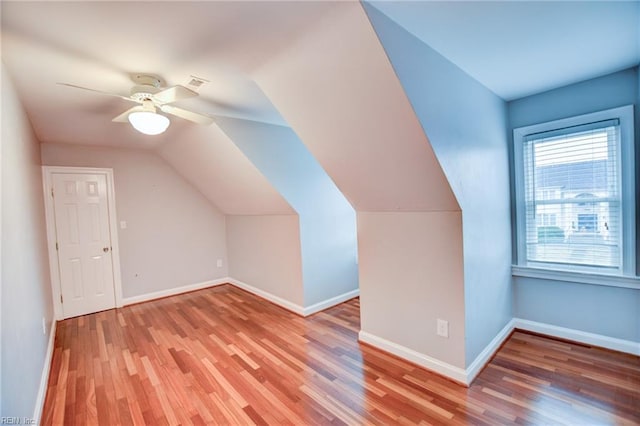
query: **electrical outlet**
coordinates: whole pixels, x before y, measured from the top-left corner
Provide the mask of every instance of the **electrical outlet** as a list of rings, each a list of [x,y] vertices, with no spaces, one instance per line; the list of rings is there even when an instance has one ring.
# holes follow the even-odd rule
[[[448,338],[449,336],[449,325],[448,321],[440,319],[437,319],[437,335],[443,337]]]
[[[42,317],[42,330],[44,335],[46,335],[46,321],[44,317]]]
[[[217,259],[217,267],[220,268],[223,266],[223,260],[221,259]]]

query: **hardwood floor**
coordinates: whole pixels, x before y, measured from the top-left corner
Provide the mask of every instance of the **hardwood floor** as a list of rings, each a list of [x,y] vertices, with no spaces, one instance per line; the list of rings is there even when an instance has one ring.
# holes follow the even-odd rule
[[[357,299],[304,319],[228,284],[170,298],[66,320],[58,324],[52,367],[42,421],[45,425],[214,424],[294,424],[630,424],[640,424],[640,357],[563,342],[520,332],[514,333],[469,389],[356,341],[359,328],[359,303]]]

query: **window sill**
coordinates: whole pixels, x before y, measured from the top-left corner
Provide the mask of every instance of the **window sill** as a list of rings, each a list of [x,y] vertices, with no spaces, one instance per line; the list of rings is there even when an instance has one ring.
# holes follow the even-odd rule
[[[542,279],[569,282],[625,288],[640,289],[640,277],[636,277],[616,275],[596,274],[580,272],[572,272],[547,269],[524,266],[512,265],[512,275],[516,277],[522,277]]]

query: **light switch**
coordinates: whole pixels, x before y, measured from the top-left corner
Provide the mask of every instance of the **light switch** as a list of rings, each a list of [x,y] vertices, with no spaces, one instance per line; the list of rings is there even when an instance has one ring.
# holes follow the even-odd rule
[[[120,228],[122,229],[126,229],[127,227],[127,222],[125,221],[120,221]]]

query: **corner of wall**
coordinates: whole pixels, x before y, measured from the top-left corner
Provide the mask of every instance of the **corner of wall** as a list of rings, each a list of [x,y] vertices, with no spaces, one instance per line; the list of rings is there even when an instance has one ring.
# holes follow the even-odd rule
[[[386,3],[384,11],[365,3],[370,20],[404,90],[462,209],[464,278],[465,356],[467,364],[475,359],[509,321],[511,317],[511,282],[510,267],[511,247],[509,167],[507,128],[507,106],[503,100],[408,30],[400,19],[395,20],[386,15],[394,5]]]
[[[217,123],[233,142],[298,213],[300,225],[299,231],[302,257],[304,306],[314,305],[356,289],[358,285],[356,262],[356,233],[355,212],[333,181],[294,131],[289,127],[233,118],[220,118]]]
[[[265,294],[269,294],[300,307],[301,313],[304,305],[302,258],[300,236],[299,217],[295,215],[226,215],[226,223],[227,247],[229,263],[229,276],[249,287],[256,288]]]
[[[123,298],[129,298],[228,276],[224,215],[199,191],[179,175],[158,155],[146,150],[54,144],[46,144],[41,154],[46,165],[59,166],[111,168],[114,174],[117,222],[126,222],[126,228],[118,228]],[[217,266],[218,259],[222,261],[221,266]]]
[[[381,349],[420,353],[430,359],[464,370],[465,366],[465,331],[463,251],[462,244],[462,218],[460,212],[358,212],[360,280],[361,330],[372,345],[384,344]],[[436,335],[437,318],[448,321],[449,337],[445,338]],[[420,325],[420,334],[415,331],[416,324]]]

